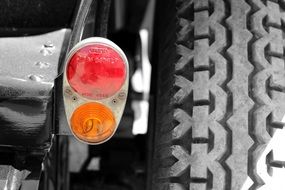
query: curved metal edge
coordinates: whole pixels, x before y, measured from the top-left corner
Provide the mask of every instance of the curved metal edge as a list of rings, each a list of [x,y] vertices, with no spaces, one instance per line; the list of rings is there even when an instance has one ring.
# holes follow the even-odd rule
[[[81,0],[80,3],[79,7],[77,11],[77,15],[76,15],[70,38],[66,53],[67,52],[69,52],[77,43],[81,41],[86,19],[93,3],[97,1],[98,0]],[[64,67],[64,63],[62,63],[59,67],[58,71],[59,75],[60,76],[63,72]],[[65,54],[65,59],[67,56],[67,54]]]

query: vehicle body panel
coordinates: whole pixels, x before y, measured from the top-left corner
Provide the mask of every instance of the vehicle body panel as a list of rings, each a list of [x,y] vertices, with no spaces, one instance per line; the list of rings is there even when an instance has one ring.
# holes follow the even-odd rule
[[[58,74],[58,63],[61,57],[62,47],[67,36],[71,31],[67,29],[63,29],[57,31],[35,36],[11,38],[0,38],[0,114],[0,142],[1,146],[9,146],[32,147],[42,148],[47,147],[50,143],[52,127],[53,99],[53,91],[54,81]]]

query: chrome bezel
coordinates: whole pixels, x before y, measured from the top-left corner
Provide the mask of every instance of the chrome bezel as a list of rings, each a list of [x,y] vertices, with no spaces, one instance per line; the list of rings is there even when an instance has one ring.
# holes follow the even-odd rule
[[[120,47],[119,47],[113,42],[105,38],[99,37],[91,37],[81,41],[73,47],[69,53],[65,62],[64,74],[63,79],[63,96],[66,116],[70,131],[75,137],[77,139],[82,142],[87,144],[94,145],[101,144],[109,140],[115,133],[117,129],[124,111],[128,93],[129,77],[129,66],[128,61],[126,56]],[[93,44],[101,44],[106,45],[117,51],[124,61],[126,68],[126,77],[124,82],[120,90],[113,95],[107,98],[96,100],[87,98],[79,94],[75,91],[73,89],[70,85],[66,77],[66,73],[67,65],[70,60],[74,54],[76,52],[83,47]],[[104,140],[100,142],[95,143],[91,142],[87,142],[83,140],[76,136],[71,128],[70,120],[75,109],[82,105],[86,103],[90,103],[91,102],[97,102],[103,104],[109,108],[113,112],[115,119],[116,125],[115,129],[111,135],[111,136]],[[118,97],[122,93],[126,94],[124,98]],[[66,89],[69,89],[72,95],[66,93]],[[76,101],[72,99],[75,95],[77,97]],[[116,100],[116,103],[113,101]]]

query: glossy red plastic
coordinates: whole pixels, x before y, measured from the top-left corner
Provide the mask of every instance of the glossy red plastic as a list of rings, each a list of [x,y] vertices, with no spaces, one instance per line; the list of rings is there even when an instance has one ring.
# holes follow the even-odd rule
[[[123,85],[126,78],[126,66],[124,60],[120,54],[115,50],[109,46],[104,44],[91,44],[81,48],[74,53],[67,65],[67,79],[71,87],[79,94],[85,97],[97,100],[107,98],[115,94]]]

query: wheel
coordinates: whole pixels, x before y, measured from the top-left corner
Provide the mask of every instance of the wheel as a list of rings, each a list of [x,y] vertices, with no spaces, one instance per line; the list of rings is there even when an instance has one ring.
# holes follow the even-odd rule
[[[268,148],[270,140],[275,138],[276,134],[281,132],[284,124],[282,120],[285,113],[285,93],[284,46],[285,1],[279,0],[175,0],[158,0],[155,34],[155,54],[157,61],[157,77],[155,145],[152,184],[152,189],[193,190],[216,189],[216,190],[263,189],[274,175],[274,167],[284,167],[284,162],[274,155],[277,147]]]

